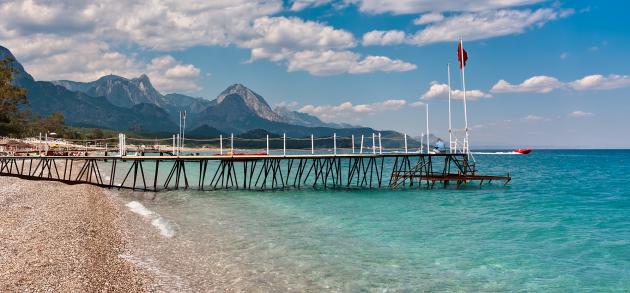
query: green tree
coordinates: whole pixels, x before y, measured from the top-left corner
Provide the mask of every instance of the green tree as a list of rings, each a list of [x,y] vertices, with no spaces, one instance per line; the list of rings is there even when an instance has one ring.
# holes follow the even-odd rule
[[[93,128],[90,133],[89,136],[89,138],[94,139],[100,139],[105,137],[104,132],[99,128]]]
[[[11,60],[8,58],[0,61],[0,135],[15,134],[19,134],[20,129],[15,129],[15,127],[23,127],[25,126],[15,121],[20,119],[20,115],[19,106],[28,103],[25,89],[16,86],[12,84],[13,78],[14,68],[10,66]]]
[[[43,132],[57,132],[61,133],[63,131],[64,121],[64,117],[63,113],[59,112],[52,112],[48,117],[41,118],[37,121],[38,129]]]

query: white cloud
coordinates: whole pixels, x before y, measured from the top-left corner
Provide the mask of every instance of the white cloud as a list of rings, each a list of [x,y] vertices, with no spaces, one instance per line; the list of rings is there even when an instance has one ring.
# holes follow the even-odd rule
[[[404,43],[406,40],[406,36],[403,31],[395,30],[385,31],[376,30],[365,33],[363,36],[362,44],[365,46],[376,45],[382,45],[380,46],[389,45],[395,45]]]
[[[522,33],[528,29],[534,27],[540,27],[549,21],[557,19],[566,14],[547,8],[543,8],[536,10],[502,10],[484,11],[473,13],[466,13],[446,18],[444,20],[428,26],[424,29],[419,31],[409,39],[410,43],[421,45],[438,42],[453,41],[462,36],[468,41],[477,40]]]
[[[594,114],[590,112],[588,112],[577,110],[578,111],[574,111],[568,114],[569,117],[574,118],[583,118],[590,117],[594,116]]]
[[[424,14],[420,17],[414,20],[414,24],[419,25],[424,25],[426,24],[438,22],[443,20],[444,19],[444,15],[440,13],[426,13],[428,14]]]
[[[158,1],[148,0],[126,1],[105,0],[93,3],[67,0],[50,1],[16,0],[0,1],[0,39],[38,80],[69,79],[82,81],[93,80],[103,75],[112,73],[128,77],[148,73],[157,86],[164,90],[175,89],[188,90],[199,88],[177,76],[190,76],[197,73],[193,65],[175,64],[169,70],[149,72],[148,64],[133,53],[124,53],[130,48],[138,47],[159,50],[170,50],[186,48],[196,45],[225,45],[237,43],[247,38],[252,26],[252,20],[282,10],[282,0],[223,0],[204,2],[190,0],[172,1]]]
[[[12,38],[3,42],[16,56],[19,61],[24,65],[26,70],[38,79],[44,80],[67,79],[81,81],[90,81],[111,73],[124,76],[136,76],[141,74],[142,62],[132,57],[114,50],[105,42],[92,40],[90,36],[77,35],[72,37],[61,37],[45,34],[39,34],[30,36]]]
[[[543,121],[543,120],[547,121],[548,119],[544,117],[536,115],[531,114],[523,118],[523,120],[532,121]]]
[[[75,32],[84,31],[92,29],[94,24],[90,19],[91,15],[84,4],[77,2],[76,5],[77,9],[67,9],[66,4],[61,1],[57,2],[45,3],[41,1],[26,0],[24,1],[7,1],[0,5],[0,24],[15,35],[21,35],[45,32]]]
[[[158,57],[151,60],[151,63],[146,66],[146,71],[151,80],[153,85],[158,89],[165,92],[170,92],[179,91],[190,92],[199,91],[201,88],[196,84],[195,80],[200,74],[200,70],[193,65],[189,64],[183,64],[169,55]]]
[[[333,1],[331,0],[293,0],[291,6],[291,10],[296,11],[300,11],[308,8],[321,6],[329,3]]]
[[[252,49],[252,59],[267,58],[275,61],[284,59],[293,52],[305,50],[347,49],[356,46],[356,42],[353,35],[349,32],[311,21],[306,21],[293,17],[289,18],[285,17],[263,17],[255,20],[252,29],[252,36],[246,41],[242,42],[242,46]]]
[[[297,111],[315,115],[326,121],[328,121],[340,118],[356,118],[360,121],[361,115],[371,115],[379,112],[390,111],[397,111],[408,103],[404,100],[396,99],[384,100],[386,101],[367,104],[359,104],[355,105],[351,102],[346,102],[336,105],[322,105],[318,106],[312,105],[305,105]]]
[[[267,59],[277,62],[286,61],[288,72],[306,71],[313,75],[322,76],[346,73],[353,74],[367,73],[378,71],[390,72],[395,71],[407,71],[416,69],[415,65],[399,60],[395,60],[382,56],[368,56],[362,59],[360,54],[346,50],[344,50],[356,46],[356,41],[351,33],[312,21],[304,21],[298,18],[274,17],[263,17],[255,21],[253,28],[256,36],[242,44],[252,49],[252,60]]]
[[[427,104],[424,102],[419,100],[417,101],[416,101],[410,104],[410,106],[415,108],[418,107],[423,107]]]
[[[448,97],[448,84],[441,84],[436,82],[432,82],[428,90],[421,96],[421,100],[426,101],[439,97],[446,98]],[[491,98],[491,95],[480,90],[466,90],[466,96],[467,100],[473,101],[485,98]],[[455,90],[451,89],[451,97],[454,99],[463,99],[464,95],[463,90]]]
[[[367,57],[355,64],[349,69],[349,73],[356,73],[356,74],[373,72],[377,71],[390,72],[401,72],[414,70],[418,67],[413,64],[405,62],[401,60],[393,60],[387,57],[383,56],[367,56]]]
[[[496,93],[526,93],[530,92],[541,93],[547,93],[559,88],[563,87],[563,83],[557,79],[553,77],[547,76],[535,76],[526,80],[522,83],[517,85],[513,85],[508,82],[504,80],[500,80],[492,87],[491,92]]]
[[[415,69],[415,65],[383,56],[363,56],[346,50],[356,47],[357,42],[351,32],[313,21],[306,21],[296,17],[270,17],[282,10],[283,4],[282,0],[236,0],[198,1],[191,0],[171,1],[137,0],[132,2],[126,1],[103,0],[97,3],[83,3],[67,0],[49,2],[8,0],[0,4],[0,37],[3,41],[33,73],[37,79],[52,79],[65,78],[79,80],[92,79],[104,74],[114,73],[126,76],[135,75],[148,66],[133,53],[121,53],[136,48],[163,51],[177,50],[199,45],[220,46],[234,45],[251,50],[251,61],[266,59],[288,66],[289,71],[303,70],[318,75],[345,73],[365,73],[377,71],[405,71]],[[174,89],[176,83],[189,90],[195,88],[190,83],[184,84],[183,76],[198,75],[193,65],[175,64],[170,70],[160,72],[166,76],[150,77],[166,89]],[[295,9],[326,4],[325,0],[292,2]],[[336,63],[332,64],[320,63],[327,59]]]
[[[300,51],[290,56],[288,62],[288,71],[306,71],[313,75],[320,76],[330,75],[343,73],[358,74],[378,71],[389,72],[397,72],[408,71],[416,69],[416,65],[398,60],[393,60],[387,57],[381,56],[368,56],[362,59],[358,53],[347,51],[337,51],[328,50],[324,51]]]
[[[168,55],[154,58],[148,64],[136,56],[124,54],[113,49],[105,42],[92,41],[89,36],[59,37],[47,35],[30,36],[10,39],[4,44],[15,51],[16,57],[25,64],[25,69],[40,80],[57,80],[62,79],[87,82],[95,80],[104,75],[113,74],[129,78],[135,77],[145,73],[150,77],[152,82],[159,91],[182,91],[186,92],[197,91],[201,88],[196,83],[196,79],[200,74],[200,70],[191,64],[183,64]]]
[[[612,74],[607,76],[599,75],[590,75],[583,78],[570,83],[571,87],[576,90],[610,90],[619,88],[630,87],[630,76],[624,75],[620,75]]]
[[[607,76],[601,75],[590,75],[571,82],[563,82],[554,77],[546,76],[535,76],[528,79],[520,84],[514,85],[504,80],[500,80],[492,87],[491,92],[496,93],[548,93],[554,90],[561,89],[569,89],[577,91],[598,90],[609,90],[627,87],[630,87],[630,76],[624,75],[611,74]]]
[[[296,109],[299,105],[300,104],[296,101],[280,101],[280,102],[275,104],[274,107],[277,108],[285,108],[291,110]]]
[[[564,59],[568,58],[569,54],[566,52],[564,52],[560,54],[560,59],[564,60]]]
[[[489,10],[527,5],[546,1],[544,0],[509,0],[505,1],[489,0],[461,0],[455,1],[433,0],[346,0],[346,2],[355,3],[359,6],[360,11],[371,13],[386,13],[403,14],[450,11],[460,12]]]

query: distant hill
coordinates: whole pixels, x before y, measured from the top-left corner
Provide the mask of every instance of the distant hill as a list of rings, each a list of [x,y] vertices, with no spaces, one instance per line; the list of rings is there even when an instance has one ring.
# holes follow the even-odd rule
[[[108,75],[91,82],[78,82],[66,80],[48,81],[36,81],[27,73],[16,59],[11,64],[16,70],[14,83],[26,88],[30,106],[34,113],[45,115],[58,111],[63,113],[68,125],[106,128],[117,130],[131,130],[149,133],[158,133],[168,135],[177,132],[179,120],[179,111],[187,111],[187,138],[207,138],[230,133],[246,135],[262,135],[263,132],[275,137],[285,133],[290,137],[307,137],[312,134],[318,137],[332,137],[335,132],[340,137],[350,137],[353,133],[358,139],[362,134],[369,137],[378,131],[371,128],[324,122],[312,115],[281,108],[272,109],[261,95],[241,84],[234,84],[228,87],[213,100],[173,93],[164,95],[155,89],[147,75],[129,79],[113,75]],[[401,146],[403,139],[400,133],[393,131],[381,131],[384,146]],[[10,57],[14,58],[9,50],[0,46],[0,58]],[[414,144],[413,140],[409,138],[409,145]],[[347,143],[340,140],[340,144]]]
[[[10,64],[16,71],[14,80],[15,84],[26,89],[29,105],[34,114],[47,115],[53,112],[63,112],[66,123],[73,126],[98,127],[119,130],[138,130],[148,132],[174,132],[178,127],[169,120],[164,118],[168,114],[160,107],[143,106],[128,108],[118,107],[101,97],[93,97],[80,92],[68,90],[67,88],[44,81],[36,81],[24,69],[9,50],[4,47],[0,46],[0,59],[11,58],[15,60]]]

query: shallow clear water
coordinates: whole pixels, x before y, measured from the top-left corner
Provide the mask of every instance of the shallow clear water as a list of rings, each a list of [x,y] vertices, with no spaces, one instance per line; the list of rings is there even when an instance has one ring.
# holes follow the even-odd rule
[[[125,199],[138,201],[171,224],[176,234],[160,244],[183,255],[164,259],[162,263],[184,261],[187,249],[190,260],[185,266],[197,273],[197,285],[208,280],[226,287],[246,289],[269,288],[280,290],[383,291],[625,291],[630,290],[630,151],[563,150],[541,151],[526,156],[512,155],[476,155],[480,173],[499,174],[510,173],[514,179],[505,187],[500,184],[480,188],[471,186],[462,189],[346,191],[316,190],[299,190],[268,192],[242,191],[216,191],[212,192],[174,191],[141,196],[125,193]],[[202,265],[216,267],[202,271]],[[220,272],[210,276],[208,272]]]

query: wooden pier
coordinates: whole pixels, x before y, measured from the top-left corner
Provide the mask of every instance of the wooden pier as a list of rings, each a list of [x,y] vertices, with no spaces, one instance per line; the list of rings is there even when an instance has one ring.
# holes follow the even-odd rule
[[[303,188],[390,188],[394,189],[409,188],[434,188],[435,184],[459,186],[471,183],[481,184],[499,181],[506,184],[511,180],[511,176],[490,176],[478,174],[474,164],[466,154],[383,153],[385,154],[332,154],[280,155],[242,154],[237,155],[183,156],[10,156],[0,157],[0,176],[13,176],[27,179],[60,181],[69,184],[78,184],[85,183],[108,188],[154,191],[181,189],[214,190],[227,189],[272,190]]]

